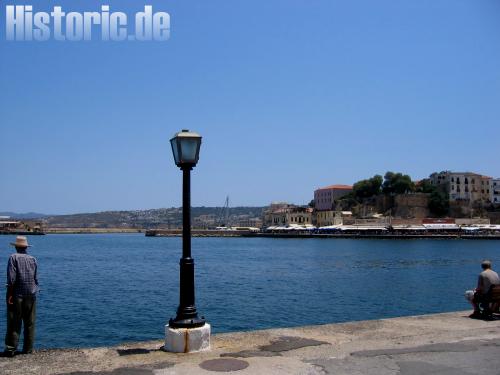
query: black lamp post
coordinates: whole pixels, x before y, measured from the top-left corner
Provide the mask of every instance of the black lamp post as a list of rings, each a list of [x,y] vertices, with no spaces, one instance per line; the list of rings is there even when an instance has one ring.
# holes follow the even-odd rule
[[[185,129],[180,132],[176,133],[170,141],[175,163],[183,172],[183,253],[180,262],[180,300],[175,319],[169,319],[169,326],[172,328],[191,328],[200,327],[205,325],[205,321],[204,317],[199,318],[195,305],[194,264],[194,260],[191,256],[191,222],[190,183],[190,173],[193,167],[197,164],[199,157],[199,153],[202,137],[198,134]]]

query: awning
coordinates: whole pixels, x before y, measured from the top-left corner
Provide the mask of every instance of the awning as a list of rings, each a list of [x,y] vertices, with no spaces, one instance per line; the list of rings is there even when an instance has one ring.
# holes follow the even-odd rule
[[[389,230],[385,227],[379,226],[342,226],[339,228],[343,231],[353,230],[354,231],[385,231]]]
[[[478,227],[462,227],[461,229],[465,230],[466,231],[477,231],[482,229]]]
[[[393,228],[394,230],[403,231],[416,231],[427,230],[427,228],[423,226],[417,225],[394,225]]]
[[[339,230],[341,226],[342,225],[331,225],[329,226],[325,226],[317,228],[320,230],[330,230],[335,229]]]
[[[434,223],[430,224],[423,224],[424,227],[429,230],[458,230],[459,228],[460,227],[456,224],[449,224],[443,223],[441,224],[437,223]]]

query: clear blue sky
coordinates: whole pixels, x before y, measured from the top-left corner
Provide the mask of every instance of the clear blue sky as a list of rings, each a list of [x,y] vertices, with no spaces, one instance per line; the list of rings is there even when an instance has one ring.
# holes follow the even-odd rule
[[[341,1],[333,0],[188,0],[38,1],[30,3],[11,0],[8,4],[33,4],[35,11],[48,10],[59,4],[67,10],[95,11],[98,4],[110,4],[112,9],[133,13],[148,5],[171,14],[172,30],[169,42],[43,42],[14,43],[5,41],[5,1],[0,4],[0,160],[0,211],[66,213],[179,206],[181,201],[181,172],[174,166],[168,139],[182,127],[197,131],[204,137],[199,165],[193,172],[192,205],[221,206],[228,194],[232,205],[265,205],[274,200],[305,203],[312,199],[314,188],[335,183],[350,184],[360,179],[391,170],[404,172],[419,180],[436,170],[467,170],[500,177],[499,147],[500,113],[500,3],[496,0]]]

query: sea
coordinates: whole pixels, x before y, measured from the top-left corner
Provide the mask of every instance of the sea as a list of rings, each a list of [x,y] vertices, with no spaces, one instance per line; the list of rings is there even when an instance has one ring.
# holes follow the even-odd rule
[[[425,239],[403,240],[359,239],[205,238],[192,238],[192,255],[195,260],[196,304],[199,313],[211,324],[213,333],[241,331],[376,319],[464,310],[472,308],[464,298],[464,290],[474,288],[483,258],[491,259],[494,266],[500,262],[500,242],[484,240],[441,240]],[[177,237],[146,237],[142,234],[68,234],[62,235],[30,236],[30,253],[38,259],[40,291],[38,298],[35,349],[107,346],[125,342],[164,339],[164,326],[175,314],[179,299],[179,262],[182,252],[182,239]],[[9,245],[16,237],[3,235],[0,239],[0,278],[5,281],[8,255],[16,250]],[[6,307],[3,301],[0,305],[0,337],[5,337]]]

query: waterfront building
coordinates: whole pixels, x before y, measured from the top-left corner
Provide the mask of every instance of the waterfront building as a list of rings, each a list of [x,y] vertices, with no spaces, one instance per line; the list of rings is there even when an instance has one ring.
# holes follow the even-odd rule
[[[263,223],[261,218],[253,217],[249,218],[241,218],[237,220],[238,227],[248,227],[261,228]]]
[[[442,190],[448,192],[449,188],[449,176],[451,172],[449,171],[444,171],[440,172],[437,172],[433,173],[429,176],[429,180],[432,185],[438,187],[442,188]]]
[[[336,184],[314,190],[315,225],[319,227],[322,227],[334,225],[341,225],[343,222],[343,216],[347,215],[346,211],[343,212],[336,209],[338,199],[352,192],[352,185],[344,185]],[[353,216],[351,212],[349,216]]]
[[[338,199],[350,193],[353,189],[351,185],[332,185],[315,190],[314,195],[314,206],[317,211],[325,211],[334,209]]]
[[[432,185],[436,186],[445,192],[449,194],[449,198],[451,202],[464,201],[468,201],[472,203],[482,203],[484,204],[490,201],[491,192],[490,194],[491,177],[485,176],[471,172],[460,172],[442,171],[444,172],[434,173],[430,175],[430,181]]]
[[[264,214],[264,227],[277,226],[304,225],[312,225],[313,220],[312,219],[313,209],[309,207],[305,207],[297,206],[285,203],[273,203]]]
[[[329,210],[324,210],[322,211],[315,211],[315,222],[317,227],[322,227],[334,225],[341,225],[342,221],[341,216],[339,211]]]
[[[451,201],[467,200],[467,201],[484,203],[489,202],[490,189],[489,186],[490,177],[484,176],[474,173],[467,172],[465,173],[450,173],[450,188],[449,192]]]
[[[312,225],[312,217],[313,209],[309,207],[298,207],[291,209],[287,214],[287,225],[293,224],[304,225]]]
[[[0,233],[9,233],[24,232],[39,233],[43,232],[43,226],[41,222],[30,220],[17,221],[10,219],[9,220],[1,219],[0,222]]]
[[[285,202],[272,202],[266,210],[264,210],[263,219],[263,227],[266,227],[280,225],[285,225],[286,221],[286,217],[285,213],[287,209],[294,207],[294,205],[291,205]]]
[[[500,205],[500,178],[495,178],[490,180],[490,202],[496,205]]]
[[[344,211],[326,210],[323,211],[315,211],[316,222],[316,226],[321,227],[336,225],[342,225],[347,220],[352,218],[352,211]]]
[[[485,202],[490,202],[490,198],[491,186],[492,177],[486,176],[481,176],[481,201],[487,203]]]
[[[0,221],[0,231],[6,231],[15,230],[19,228],[21,226],[21,222],[17,221],[7,220],[8,219],[3,219],[1,220]]]

